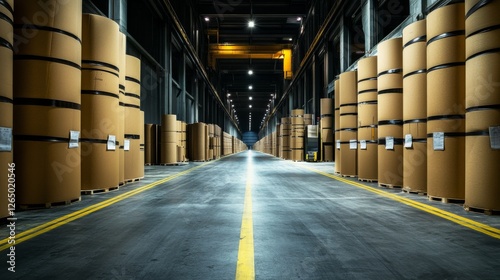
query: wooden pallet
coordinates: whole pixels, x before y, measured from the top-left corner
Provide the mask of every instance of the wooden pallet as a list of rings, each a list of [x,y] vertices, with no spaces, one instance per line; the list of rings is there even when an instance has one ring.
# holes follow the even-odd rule
[[[471,207],[467,205],[464,205],[464,209],[469,212],[473,212],[482,213],[486,215],[500,215],[500,210],[483,209],[481,208]]]
[[[362,178],[358,178],[358,181],[366,182],[370,183],[374,183],[378,182],[378,179],[370,179]]]
[[[115,186],[115,187],[101,189],[89,190],[81,190],[81,194],[84,195],[92,195],[100,193],[106,193],[111,191],[115,191],[119,189],[119,186]]]
[[[355,175],[347,175],[341,174],[341,177],[348,178],[357,178],[357,176]]]
[[[423,191],[417,190],[412,190],[411,188],[407,187],[403,187],[402,191],[406,193],[420,195],[420,196],[424,196],[428,193]]]
[[[50,202],[42,204],[23,204],[19,205],[19,209],[24,210],[44,209],[53,208],[51,207],[58,206],[62,206],[72,204],[72,203],[81,201],[81,197],[79,197],[79,198],[71,200],[59,202]]]
[[[120,181],[119,186],[123,186],[126,185],[127,182],[125,181],[121,182]]]
[[[140,180],[144,178],[136,178],[134,179],[126,179],[126,183],[131,183],[140,181]]]
[[[162,166],[177,166],[186,165],[189,163],[187,162],[179,162],[175,163],[169,163],[159,164]]]
[[[438,201],[444,203],[462,204],[464,203],[464,200],[462,199],[442,198],[444,197],[442,197],[428,196],[429,201]]]
[[[399,189],[403,187],[401,186],[390,184],[382,183],[378,183],[379,188],[380,187],[393,189],[397,188]]]

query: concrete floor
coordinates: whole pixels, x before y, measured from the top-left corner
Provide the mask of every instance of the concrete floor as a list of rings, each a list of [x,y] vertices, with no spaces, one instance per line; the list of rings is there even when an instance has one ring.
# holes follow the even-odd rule
[[[318,174],[302,167],[310,167],[332,173],[332,163],[293,163],[255,152],[245,152],[204,165],[200,163],[174,167],[146,167],[146,180],[126,186],[115,192],[83,197],[81,202],[51,209],[17,212],[17,234],[59,217],[141,188],[140,187],[197,166],[201,166],[188,174],[171,180],[41,234],[16,245],[16,273],[7,272],[7,249],[0,253],[1,262],[0,279],[235,279],[248,168],[253,165],[252,200],[255,272],[256,279],[500,279],[500,240],[450,221],[369,191]],[[398,190],[383,190],[388,193],[403,196],[500,229],[500,217],[465,212],[459,205],[430,202],[421,196],[402,193]],[[7,229],[2,227],[0,234],[7,236]],[[379,189],[375,184],[364,184]]]

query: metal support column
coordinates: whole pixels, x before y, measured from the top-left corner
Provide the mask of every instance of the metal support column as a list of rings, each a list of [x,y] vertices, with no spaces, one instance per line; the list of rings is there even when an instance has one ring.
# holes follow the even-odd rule
[[[376,0],[367,0],[362,8],[362,14],[363,12],[362,21],[363,29],[365,37],[365,49],[367,52],[373,48],[378,42],[378,36],[376,28],[378,23],[376,19],[376,8],[375,10]]]
[[[109,18],[115,20],[113,21],[117,22],[120,28],[120,31],[125,32],[127,29],[127,1],[125,0],[109,0],[108,4],[109,8]]]

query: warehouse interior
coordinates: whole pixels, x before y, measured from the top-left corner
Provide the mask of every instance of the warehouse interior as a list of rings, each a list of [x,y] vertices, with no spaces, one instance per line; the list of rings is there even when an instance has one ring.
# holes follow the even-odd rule
[[[322,279],[499,279],[500,255],[500,69],[500,0],[357,0],[353,1],[287,0],[0,0],[0,240],[1,279]]]

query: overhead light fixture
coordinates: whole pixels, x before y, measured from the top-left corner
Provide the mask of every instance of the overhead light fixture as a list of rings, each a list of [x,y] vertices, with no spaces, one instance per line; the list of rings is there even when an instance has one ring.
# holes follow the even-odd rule
[[[249,108],[252,108],[252,105],[249,105]]]
[[[253,100],[253,97],[251,96],[250,95],[249,100]]]
[[[293,41],[293,38],[290,38],[287,40],[292,41]]]
[[[251,84],[248,88],[250,89],[248,90],[252,90],[253,88],[253,86]]]
[[[302,21],[302,17],[297,17],[297,21]]]
[[[204,18],[206,22],[209,22],[210,20],[210,18],[208,17],[206,17]]]
[[[226,95],[229,97],[232,95],[229,93]]]
[[[234,107],[234,104],[232,104],[232,107]]]
[[[250,20],[248,23],[248,26],[251,28],[255,27],[255,21],[254,20]]]
[[[232,104],[233,100],[232,99],[228,101],[230,101]]]
[[[248,72],[249,75],[253,75],[253,70],[250,69]]]

